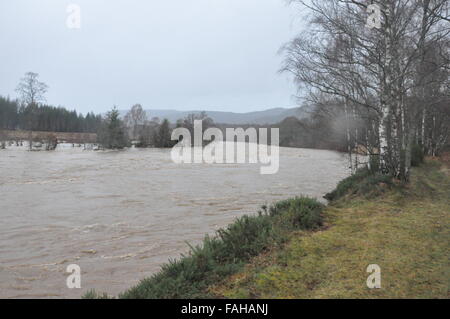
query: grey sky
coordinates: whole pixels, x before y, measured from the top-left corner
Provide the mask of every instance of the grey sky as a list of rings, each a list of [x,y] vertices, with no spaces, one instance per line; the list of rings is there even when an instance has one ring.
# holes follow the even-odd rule
[[[124,110],[137,102],[147,108],[188,110],[193,109],[244,112],[276,107],[296,106],[293,97],[296,89],[287,76],[277,74],[282,58],[277,53],[278,49],[298,31],[298,11],[293,7],[287,6],[284,0],[33,0],[5,0],[0,2],[0,31],[1,49],[0,94],[16,98],[15,88],[19,80],[26,71],[39,72],[41,80],[47,83],[50,88],[46,98],[49,104],[66,106],[84,112],[90,111],[103,112],[115,105]],[[81,6],[82,27],[78,30],[66,28],[66,8],[71,2]]]

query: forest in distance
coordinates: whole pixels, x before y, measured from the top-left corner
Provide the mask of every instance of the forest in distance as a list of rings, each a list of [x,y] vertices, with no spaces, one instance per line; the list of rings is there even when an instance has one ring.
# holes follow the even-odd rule
[[[222,123],[216,123],[209,117],[207,112],[192,113],[174,123],[155,117],[151,117],[151,112],[146,112],[140,104],[134,105],[124,116],[120,116],[120,112],[115,108],[106,114],[97,114],[90,112],[85,115],[74,110],[69,110],[64,107],[57,107],[38,102],[23,103],[21,99],[11,99],[0,96],[0,139],[6,141],[5,134],[1,134],[1,130],[17,131],[84,133],[97,133],[99,143],[104,144],[106,148],[123,148],[131,145],[132,140],[137,147],[169,147],[174,145],[170,139],[171,129],[178,127],[185,127],[193,130],[194,120],[202,120],[204,129],[214,126],[224,131],[228,128],[242,128],[246,129],[250,127],[280,128],[280,146],[286,147],[326,149],[333,150],[346,151],[346,135],[343,126],[345,126],[346,120],[337,107],[331,107],[326,111],[318,106],[308,105],[299,108],[305,116],[299,117],[291,116],[276,124],[258,125],[241,125]],[[21,82],[29,86],[27,91],[37,91],[39,87],[43,88],[40,98],[45,98],[45,93],[48,88],[44,83],[39,82],[37,74],[29,72]],[[119,133],[118,142],[107,141],[108,137],[107,130],[108,126]]]

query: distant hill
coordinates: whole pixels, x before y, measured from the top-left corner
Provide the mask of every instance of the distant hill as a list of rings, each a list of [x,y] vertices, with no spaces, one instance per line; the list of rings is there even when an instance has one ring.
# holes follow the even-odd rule
[[[239,125],[246,124],[258,124],[256,125],[273,124],[278,123],[289,117],[305,118],[306,114],[301,108],[274,108],[263,111],[244,113],[223,112],[213,111],[205,111],[209,117],[213,119],[215,123],[226,124],[235,124]],[[170,122],[174,123],[179,119],[185,118],[188,115],[193,113],[197,114],[202,112],[200,111],[187,111],[165,110],[160,110],[157,109],[153,110],[146,110],[148,118],[157,117],[161,119],[167,118]],[[125,115],[127,111],[121,111],[121,115]]]

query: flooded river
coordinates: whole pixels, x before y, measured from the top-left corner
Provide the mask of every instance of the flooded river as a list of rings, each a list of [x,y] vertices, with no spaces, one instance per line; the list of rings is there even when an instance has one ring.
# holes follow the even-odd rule
[[[337,182],[348,174],[345,155],[329,151],[280,148],[280,173],[273,175],[260,175],[260,165],[250,164],[219,165],[193,164],[178,165],[171,161],[170,151],[155,149],[99,152],[85,151],[81,148],[59,148],[53,152],[32,152],[12,147],[0,152],[0,298],[78,298],[85,292],[93,288],[113,294],[117,294],[157,271],[169,259],[187,251],[187,243],[198,244],[206,233],[211,233],[245,214],[255,214],[261,205],[301,194],[319,198],[336,186]],[[68,289],[66,285],[66,266],[76,264],[82,268],[81,289]]]

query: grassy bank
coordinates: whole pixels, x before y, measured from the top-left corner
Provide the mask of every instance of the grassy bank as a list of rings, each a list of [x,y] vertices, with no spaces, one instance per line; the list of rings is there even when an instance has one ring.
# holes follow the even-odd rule
[[[379,176],[368,176],[364,173],[342,182],[336,190],[327,196],[335,200],[323,211],[324,227],[318,232],[297,231],[292,234],[287,244],[281,249],[256,257],[241,271],[231,276],[220,284],[209,286],[209,292],[217,297],[234,298],[436,298],[449,298],[450,264],[449,260],[450,244],[450,180],[448,166],[436,161],[429,162],[413,170],[411,184],[401,185]],[[369,264],[377,264],[381,267],[382,289],[368,289],[366,283],[368,275],[365,270]]]
[[[326,207],[312,199],[302,197],[279,202],[270,207],[263,207],[258,215],[240,218],[226,229],[220,230],[215,237],[206,237],[201,246],[191,248],[190,254],[166,264],[161,271],[121,294],[118,298],[149,298],[156,299],[179,298],[407,298],[449,298],[450,256],[450,183],[449,164],[437,161],[429,161],[420,167],[413,170],[411,183],[406,185],[400,184],[385,176],[372,174],[365,169],[342,181],[334,191],[326,195],[332,202]],[[382,288],[373,290],[367,288],[367,267],[371,264],[379,264],[382,272]],[[101,295],[93,291],[83,297],[88,298],[107,298],[107,294]]]

